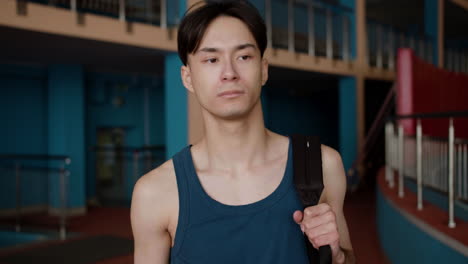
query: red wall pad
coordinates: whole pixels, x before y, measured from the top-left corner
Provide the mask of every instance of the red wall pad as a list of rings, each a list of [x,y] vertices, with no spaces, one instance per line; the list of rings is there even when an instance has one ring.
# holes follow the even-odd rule
[[[468,76],[463,74],[450,72],[436,67],[416,57],[411,49],[401,49],[398,51],[397,70],[397,115],[403,115],[425,113],[437,112],[468,111]],[[448,137],[448,119],[422,119],[423,134],[438,137]],[[468,138],[468,118],[454,118],[455,136],[459,138]],[[415,120],[403,120],[400,121],[404,128],[406,134],[415,135]]]

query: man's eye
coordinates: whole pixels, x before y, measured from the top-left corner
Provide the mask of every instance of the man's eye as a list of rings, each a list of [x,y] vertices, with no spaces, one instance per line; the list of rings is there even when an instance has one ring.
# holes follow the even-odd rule
[[[247,60],[251,58],[251,56],[249,55],[245,55],[238,58],[241,60]]]
[[[206,60],[205,61],[205,62],[210,63],[214,63],[218,61],[216,58],[210,58]]]

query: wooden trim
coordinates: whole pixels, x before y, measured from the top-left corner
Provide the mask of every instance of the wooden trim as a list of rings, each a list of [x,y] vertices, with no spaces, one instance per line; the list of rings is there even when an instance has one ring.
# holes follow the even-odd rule
[[[2,0],[0,3],[0,25],[10,27],[53,34],[68,36],[129,45],[134,46],[175,52],[177,48],[176,37],[176,29],[164,29],[154,26],[141,23],[132,23],[122,22],[116,19],[108,17],[95,15],[87,13],[83,14],[76,13],[66,9],[57,8],[29,2],[27,4],[27,11],[24,15],[17,14],[17,0]],[[128,27],[133,29],[129,32]]]
[[[268,61],[270,65],[275,66],[307,71],[321,72],[322,73],[350,76],[354,75],[356,72],[356,67],[353,61],[348,62],[340,60],[336,60],[328,59],[324,57],[312,57],[307,54],[303,53],[292,53],[287,50],[283,49],[267,49],[264,56]]]

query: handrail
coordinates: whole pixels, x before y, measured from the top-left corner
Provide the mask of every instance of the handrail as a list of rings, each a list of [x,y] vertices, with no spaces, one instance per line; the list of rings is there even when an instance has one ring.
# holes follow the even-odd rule
[[[70,170],[65,167],[71,164],[71,160],[69,156],[63,155],[53,155],[31,154],[0,154],[0,161],[5,160],[13,163],[13,168],[15,172],[16,202],[16,222],[15,226],[16,232],[21,232],[21,211],[22,207],[21,202],[22,195],[21,188],[21,174],[24,170],[31,171],[35,171],[58,172],[60,176],[59,180],[60,192],[60,203],[61,207],[59,219],[59,233],[62,240],[66,239],[67,235],[66,224],[67,226],[67,209],[68,181],[67,179],[70,175]],[[64,161],[60,168],[43,167],[39,166],[23,165],[20,163],[27,161]]]
[[[159,145],[145,146],[140,147],[120,146],[103,146],[95,145],[97,146],[93,146],[89,147],[89,150],[96,151],[122,151],[126,152],[145,151],[153,151],[157,150],[158,151],[163,151],[167,148],[163,145]]]
[[[366,158],[372,147],[373,147],[378,135],[390,113],[392,106],[392,100],[395,95],[396,86],[396,82],[389,91],[380,109],[370,128],[368,133],[364,140],[362,149],[361,147],[359,151],[358,150],[358,154],[352,165],[348,171],[348,176],[350,177],[356,173],[359,170],[358,167]],[[363,177],[360,174],[359,177]]]
[[[423,172],[426,172],[429,182],[433,187],[448,193],[448,199],[449,217],[448,226],[454,229],[456,225],[454,215],[455,188],[457,187],[458,196],[462,199],[468,199],[468,174],[466,166],[467,158],[467,146],[466,141],[455,141],[455,135],[454,118],[468,118],[468,111],[453,111],[449,112],[440,112],[422,113],[394,116],[387,121],[385,132],[386,136],[386,179],[392,189],[394,185],[394,168],[398,173],[398,193],[400,198],[404,198],[404,177],[411,174],[416,178],[417,184],[417,210],[423,210]],[[433,142],[429,137],[423,137],[421,120],[439,118],[449,119],[448,134],[448,143],[442,142]],[[395,129],[393,122],[407,119],[417,119],[415,142],[413,150],[411,145],[405,145],[405,139],[404,130],[402,124],[398,124],[398,134],[395,134]],[[405,165],[409,163],[414,166],[414,159],[405,155],[410,155],[415,153],[416,167],[408,171]],[[458,175],[457,179],[458,183],[456,187],[455,181],[455,173]]]
[[[0,159],[5,159],[9,160],[13,159],[20,160],[62,160],[68,164],[71,162],[70,157],[65,155],[51,155],[31,154],[0,154]]]
[[[451,118],[464,117],[468,118],[468,111],[450,111],[448,112],[438,112],[424,113],[420,113],[405,115],[397,115],[390,118],[390,120],[409,119],[413,119],[417,118],[426,119],[447,118]]]

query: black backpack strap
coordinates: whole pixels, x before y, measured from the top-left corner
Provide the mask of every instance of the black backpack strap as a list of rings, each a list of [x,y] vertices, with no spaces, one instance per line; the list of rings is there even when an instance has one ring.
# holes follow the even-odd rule
[[[293,135],[291,137],[293,149],[294,179],[295,187],[300,198],[304,208],[318,204],[322,192],[324,187],[323,182],[322,162],[321,153],[321,146],[319,137],[315,136]],[[314,248],[306,237],[305,239],[310,263],[315,263],[326,264],[331,263],[331,249],[329,245],[320,247],[318,251]]]

